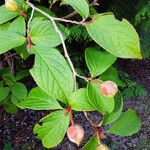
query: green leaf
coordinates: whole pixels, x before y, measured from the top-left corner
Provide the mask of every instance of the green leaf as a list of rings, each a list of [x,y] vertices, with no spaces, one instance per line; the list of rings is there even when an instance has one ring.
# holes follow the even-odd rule
[[[8,85],[9,87],[13,85],[14,83],[14,79],[12,75],[10,73],[10,69],[8,68],[4,68],[1,73],[0,73],[4,80],[5,85]]]
[[[4,31],[5,29],[5,31],[9,28],[10,22],[6,22],[8,23],[5,23],[1,25],[0,26],[0,31]]]
[[[16,74],[17,75],[13,78],[17,81],[23,79],[25,77],[29,76],[30,75],[29,70],[25,69],[22,70]]]
[[[8,143],[5,143],[3,150],[14,150],[11,144],[10,143],[6,144]]]
[[[61,40],[58,34],[59,33],[56,33],[55,29],[52,23],[50,22],[52,21],[46,20],[42,17],[36,17],[36,19],[35,17],[31,23],[30,29],[31,29],[30,35],[31,39],[32,42],[37,45],[45,47],[55,47],[61,44]],[[62,30],[62,32],[64,36],[64,40],[69,34],[69,30],[61,25],[60,24],[58,25]]]
[[[141,122],[137,116],[136,112],[130,109],[128,110],[119,117],[119,118],[109,130],[108,133],[110,134],[114,134],[122,136],[130,136],[136,133],[140,130],[141,126]]]
[[[44,92],[39,88],[38,87],[33,89],[32,89],[29,94],[27,98],[25,100],[18,104],[19,107],[23,108],[27,108],[37,110],[52,110],[61,109],[61,107],[57,101],[52,99],[51,97],[50,99],[50,96]]]
[[[6,112],[13,114],[17,113],[17,109],[16,105],[12,104],[13,103],[8,103],[8,106],[6,108]]]
[[[106,14],[101,14],[95,15],[91,24],[87,24],[86,27],[87,30],[90,35],[96,43],[97,43],[103,48],[107,51],[114,55],[118,57],[125,58],[142,58],[140,48],[139,39],[138,35],[133,26],[125,19],[121,20],[123,21],[116,20],[113,14],[108,13]]]
[[[3,6],[0,6],[0,24],[2,24],[20,15],[20,13],[18,12],[12,12],[8,11],[5,7],[5,5],[1,5]]]
[[[98,84],[94,83],[89,83],[87,88],[88,90],[88,95],[90,103],[102,113],[104,114],[112,112],[114,108],[114,98],[109,98],[102,95]]]
[[[92,47],[90,47],[86,49],[85,54],[86,62],[92,76],[93,77],[97,76],[101,74],[105,71],[115,62],[117,58],[116,57],[112,55],[107,52],[98,50],[99,49]]]
[[[4,30],[5,31],[0,30],[0,40],[1,38],[0,43],[0,54],[4,53],[9,50],[16,47],[23,45],[26,40],[26,38],[21,35],[11,32]]]
[[[34,46],[33,45],[32,50],[36,55],[35,58],[35,63],[33,67],[30,71],[31,74],[38,85],[43,91],[50,95],[53,99],[57,99],[65,103],[66,104],[68,104],[68,99],[74,88],[73,75],[70,68],[68,64],[62,55],[56,49],[52,48],[46,48]]]
[[[8,31],[13,32],[19,34],[23,36],[25,36],[26,32],[26,26],[24,18],[21,16],[19,17],[13,21],[10,25],[8,29]]]
[[[98,138],[96,134],[94,134],[94,136],[86,143],[82,149],[85,150],[96,150],[96,149],[98,145]]]
[[[17,96],[11,95],[11,102],[15,105],[16,105],[22,101],[22,99],[15,97]]]
[[[121,114],[123,107],[123,101],[122,96],[123,95],[119,94],[115,97],[115,103],[114,110],[112,112],[105,115],[104,114],[103,124],[105,125],[110,124],[114,122],[118,119]]]
[[[26,60],[28,58],[29,54],[29,51],[28,53],[26,46],[27,48],[27,42],[22,45],[18,47],[14,48],[15,49],[17,53],[19,53],[22,59]]]
[[[109,80],[114,82],[119,86],[123,86],[123,88],[126,84],[119,78],[118,73],[116,69],[117,68],[115,68],[112,66],[109,68],[102,74],[101,75],[99,79],[104,81],[108,81]]]
[[[73,110],[82,111],[94,111],[95,109],[89,102],[86,89],[85,88],[81,88],[83,89],[80,89],[75,92],[71,94],[71,96],[69,100],[69,104]]]
[[[19,82],[15,82],[17,83],[13,83],[15,84],[13,85],[11,90],[13,95],[18,98],[21,99],[25,99],[27,95],[27,90],[24,84],[23,84]]]
[[[2,81],[4,80],[0,81],[0,87],[3,87],[4,85],[4,81]]]
[[[63,0],[64,3],[65,1],[65,3],[70,5],[82,16],[85,20],[89,15],[89,8],[88,4],[86,0]]]
[[[37,138],[41,139],[42,140],[42,144],[47,148],[51,148],[56,146],[62,141],[64,137],[66,132],[69,125],[70,120],[69,118],[69,114],[66,114],[65,116],[65,111],[63,110],[59,110],[61,111],[56,111],[52,113],[39,121],[43,123],[40,127],[40,125],[36,124],[34,128],[34,133],[38,135]]]
[[[0,101],[4,100],[8,95],[10,91],[10,88],[4,87],[0,87]]]

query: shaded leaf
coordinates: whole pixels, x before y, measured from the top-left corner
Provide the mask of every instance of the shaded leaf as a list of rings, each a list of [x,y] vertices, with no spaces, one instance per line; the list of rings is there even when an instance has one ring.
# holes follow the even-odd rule
[[[25,69],[22,70],[16,74],[17,75],[13,78],[17,81],[23,79],[25,77],[29,76],[30,75],[29,70]]]
[[[112,112],[105,115],[104,114],[103,124],[105,125],[110,124],[114,122],[118,119],[122,112],[123,106],[123,100],[121,94],[117,94],[119,95],[116,95],[115,99],[115,103],[114,110]]]
[[[136,133],[140,130],[141,126],[141,122],[137,116],[136,112],[130,109],[128,110],[122,114],[110,129],[109,129],[108,133],[110,134],[114,134],[122,136],[130,136]]]
[[[8,95],[10,91],[10,88],[4,87],[0,87],[0,101],[4,100]]]
[[[11,91],[14,96],[20,99],[25,99],[27,95],[27,90],[24,84],[20,83],[21,82],[18,82],[14,83],[14,85],[12,87]]]

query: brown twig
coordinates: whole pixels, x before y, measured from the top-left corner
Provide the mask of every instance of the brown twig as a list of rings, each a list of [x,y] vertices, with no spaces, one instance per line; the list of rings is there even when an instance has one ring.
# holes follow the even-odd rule
[[[5,61],[9,58],[14,56],[19,53],[17,53],[17,52],[13,54],[8,55],[10,56],[5,57],[4,61]]]
[[[90,123],[93,127],[98,127],[102,126],[103,121],[102,121],[98,124],[93,123],[93,122],[85,111],[84,110],[84,114],[86,118]]]
[[[11,75],[14,76],[14,62],[12,56],[13,55],[9,52],[3,54],[5,57],[4,62],[6,59],[8,66],[9,66]]]

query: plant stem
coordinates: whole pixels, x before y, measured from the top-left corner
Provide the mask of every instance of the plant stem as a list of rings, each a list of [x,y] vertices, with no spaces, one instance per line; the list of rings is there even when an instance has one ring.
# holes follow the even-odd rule
[[[56,18],[51,16],[40,9],[36,7],[31,3],[30,4],[29,0],[27,0],[26,3],[32,8],[32,12],[29,20],[28,23],[27,33],[29,34],[29,27],[31,20],[32,20],[34,11],[36,11],[42,14],[48,18],[49,18],[53,25],[55,29],[55,30],[58,34],[61,40],[62,46],[63,46],[64,54],[70,66],[73,73],[74,85],[74,90],[76,90],[76,77],[78,77],[85,80],[86,81],[88,81],[86,77],[78,75],[78,73],[76,72],[73,64],[68,53],[65,43],[64,38],[55,21],[55,20],[65,22],[76,24],[80,25],[92,23],[90,21],[86,22],[82,21],[80,22],[69,20],[64,19],[60,18]]]
[[[70,107],[70,121],[72,126],[74,126],[75,123],[74,122],[73,118],[72,109]]]
[[[100,145],[100,138],[99,131],[97,126],[93,126],[94,131],[97,136],[98,140],[98,145]]]
[[[76,71],[75,70],[72,62],[67,51],[67,50],[64,40],[63,36],[56,23],[53,17],[49,15],[43,11],[36,7],[31,3],[27,1],[27,4],[33,9],[39,12],[45,16],[50,19],[54,27],[56,32],[59,34],[63,48],[65,56],[67,59],[71,68],[73,73],[74,83],[74,90],[76,90]]]

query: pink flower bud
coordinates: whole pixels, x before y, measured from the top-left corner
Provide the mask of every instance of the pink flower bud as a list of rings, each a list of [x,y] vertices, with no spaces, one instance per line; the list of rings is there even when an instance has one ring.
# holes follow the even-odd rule
[[[79,146],[82,141],[84,137],[84,129],[82,128],[83,127],[77,124],[70,126],[67,131],[67,135],[70,141],[77,144]]]
[[[109,149],[105,144],[101,144],[95,149],[98,150],[109,150]]]
[[[18,11],[19,9],[17,2],[13,0],[5,0],[5,6],[7,10],[14,12]]]
[[[118,91],[118,89],[117,84],[111,81],[106,81],[102,83],[101,82],[100,87],[102,95],[106,96],[107,97],[114,97]]]

